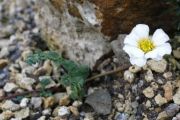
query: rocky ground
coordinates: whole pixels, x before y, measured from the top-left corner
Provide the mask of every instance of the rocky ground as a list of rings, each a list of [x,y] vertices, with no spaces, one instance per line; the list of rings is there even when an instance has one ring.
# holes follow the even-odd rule
[[[59,72],[54,64],[48,60],[42,63],[31,66],[26,63],[25,60],[30,53],[37,49],[48,50],[45,43],[42,40],[40,34],[40,30],[36,25],[34,20],[36,10],[34,6],[34,0],[21,0],[13,2],[15,0],[1,0],[0,3],[0,120],[67,120],[128,120],[180,120],[180,60],[180,36],[176,36],[171,43],[173,47],[173,52],[171,56],[165,56],[165,59],[159,61],[149,60],[146,66],[142,68],[135,66],[131,66],[122,72],[102,77],[86,85],[86,96],[82,101],[78,100],[71,100],[69,97],[68,87],[66,90],[54,90],[52,95],[46,97],[39,94],[38,88],[40,88],[40,81],[45,78],[51,79],[51,81],[47,88],[48,89],[59,86],[56,79],[52,76],[59,76]],[[121,54],[118,54],[118,46],[113,44],[114,55],[100,62],[96,70],[91,74],[103,73],[117,68],[120,63],[118,59]],[[16,96],[23,93],[29,93],[20,96]]]

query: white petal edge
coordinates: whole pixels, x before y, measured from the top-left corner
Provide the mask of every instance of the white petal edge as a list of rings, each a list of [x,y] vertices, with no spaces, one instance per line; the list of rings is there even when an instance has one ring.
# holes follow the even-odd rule
[[[144,52],[141,50],[139,48],[128,45],[125,45],[123,48],[123,49],[129,56],[130,57],[138,58],[143,57],[144,57]]]
[[[138,24],[132,29],[131,33],[137,34],[136,35],[140,38],[148,38],[149,36],[149,26],[145,24]]]
[[[161,45],[156,48],[152,51],[149,52],[145,54],[145,57],[146,59],[151,58],[157,60],[161,60],[165,54],[171,54],[172,50],[171,45],[169,43],[165,43]]]
[[[141,37],[137,36],[135,33],[131,32],[130,34],[126,36],[124,40],[124,44],[130,45],[136,47],[137,47],[137,43],[140,38],[141,40]]]
[[[136,65],[140,67],[143,67],[146,63],[147,60],[143,57],[141,58],[132,58],[134,57],[130,58],[130,62],[132,65]]]
[[[152,37],[152,41],[154,42],[155,46],[158,46],[163,44],[169,40],[170,39],[168,35],[161,29],[157,29],[154,33]]]

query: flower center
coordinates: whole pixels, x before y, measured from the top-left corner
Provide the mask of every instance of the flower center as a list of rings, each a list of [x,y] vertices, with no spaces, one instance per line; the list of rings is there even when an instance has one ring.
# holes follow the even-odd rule
[[[148,38],[143,38],[138,41],[138,46],[142,51],[146,53],[153,50],[155,47],[155,46],[152,41]]]

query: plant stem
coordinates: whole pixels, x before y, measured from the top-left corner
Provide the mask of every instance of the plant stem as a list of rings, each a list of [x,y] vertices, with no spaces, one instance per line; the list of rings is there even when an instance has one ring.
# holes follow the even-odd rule
[[[126,69],[128,69],[129,66],[128,65],[124,65],[126,66],[118,67],[117,69],[106,72],[96,75],[91,77],[86,80],[86,83],[98,78],[112,74],[122,71]]]

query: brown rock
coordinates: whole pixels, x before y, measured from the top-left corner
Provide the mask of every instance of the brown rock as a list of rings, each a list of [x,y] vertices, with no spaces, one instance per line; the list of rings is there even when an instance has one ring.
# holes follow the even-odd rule
[[[61,99],[59,101],[59,105],[64,106],[68,105],[70,102],[69,96],[67,95],[66,95]]]
[[[79,112],[77,108],[73,106],[71,106],[69,107],[70,111],[74,114],[72,115],[79,116]]]
[[[164,96],[167,100],[168,101],[172,100],[173,96],[173,88],[171,82],[167,82],[163,87],[164,91]]]
[[[52,97],[44,98],[44,108],[47,108],[53,106],[55,102],[55,98],[51,96]]]
[[[7,66],[8,62],[8,60],[6,59],[0,59],[0,69],[2,69]]]

